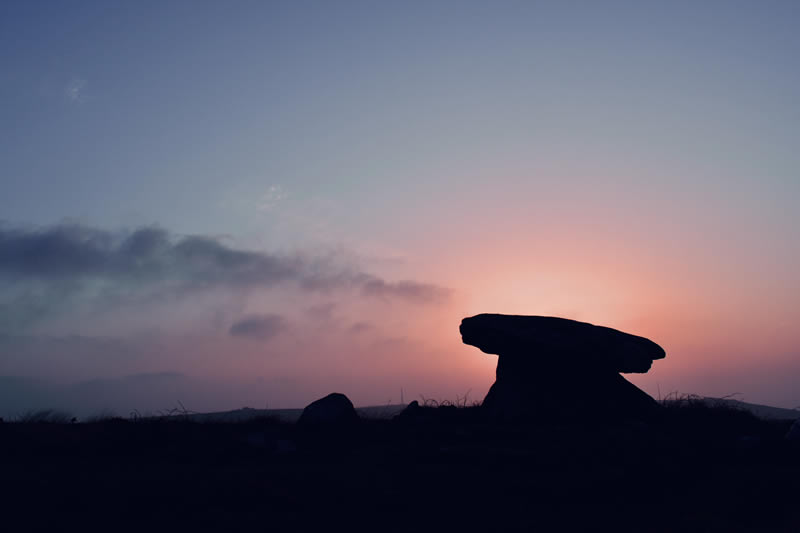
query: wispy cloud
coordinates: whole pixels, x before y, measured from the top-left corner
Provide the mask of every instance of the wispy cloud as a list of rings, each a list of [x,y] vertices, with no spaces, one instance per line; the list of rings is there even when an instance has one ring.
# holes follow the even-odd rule
[[[261,341],[265,341],[274,337],[286,329],[288,324],[285,318],[276,314],[264,314],[260,315],[250,315],[243,318],[233,324],[228,333],[233,336],[249,338]]]
[[[271,185],[268,189],[260,198],[256,208],[260,211],[270,211],[276,207],[288,197],[288,193],[279,185]]]
[[[73,103],[81,103],[85,101],[85,93],[88,86],[88,80],[77,77],[73,77],[67,84],[64,89],[64,93],[67,100]]]
[[[376,327],[372,324],[364,321],[353,323],[348,330],[351,333],[356,334],[360,334],[374,329]]]
[[[333,302],[328,302],[322,304],[314,305],[306,309],[306,314],[312,319],[318,321],[327,321],[331,320],[334,314],[337,304]]]
[[[394,298],[400,298],[418,303],[431,304],[445,302],[450,296],[450,290],[436,285],[407,280],[395,282],[389,282],[377,278],[373,278],[364,282],[361,289],[365,295],[377,297],[385,299]]]

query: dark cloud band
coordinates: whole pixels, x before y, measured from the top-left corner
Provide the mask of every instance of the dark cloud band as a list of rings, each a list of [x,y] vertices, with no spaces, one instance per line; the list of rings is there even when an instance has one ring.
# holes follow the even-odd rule
[[[237,249],[209,236],[189,236],[176,238],[161,228],[145,227],[126,233],[119,233],[73,224],[63,224],[41,229],[17,229],[0,226],[0,284],[19,286],[34,284],[38,287],[68,287],[71,292],[93,282],[103,282],[134,292],[152,287],[167,286],[188,291],[206,288],[264,288],[291,282],[303,290],[316,291],[343,288],[355,289],[367,297],[398,299],[421,304],[438,303],[448,298],[449,290],[434,285],[407,280],[390,282],[348,265],[342,265],[331,259],[306,255],[291,256]]]

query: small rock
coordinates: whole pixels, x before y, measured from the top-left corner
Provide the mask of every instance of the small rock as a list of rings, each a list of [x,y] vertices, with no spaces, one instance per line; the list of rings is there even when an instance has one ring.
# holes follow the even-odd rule
[[[406,420],[411,419],[417,417],[420,413],[422,409],[418,402],[415,400],[410,403],[398,414],[393,419],[400,420]]]
[[[359,417],[351,401],[344,394],[338,393],[332,393],[325,397],[315,401],[308,405],[303,411],[297,424],[304,427],[335,427],[353,425],[359,422]]]

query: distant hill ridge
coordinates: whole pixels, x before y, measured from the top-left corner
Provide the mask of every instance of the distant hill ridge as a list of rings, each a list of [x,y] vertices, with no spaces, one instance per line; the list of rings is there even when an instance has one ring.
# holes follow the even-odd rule
[[[198,413],[186,415],[192,420],[200,422],[240,422],[262,417],[273,417],[286,422],[297,422],[303,410],[302,408],[288,409],[257,409],[245,407],[240,409],[222,412]],[[736,399],[704,397],[704,401],[716,404],[722,404],[749,411],[761,418],[768,419],[779,419],[794,420],[800,418],[800,410],[776,407],[745,402]],[[359,407],[355,409],[363,418],[386,419],[393,417],[405,408],[406,404],[387,404],[389,405]]]
[[[719,398],[705,397],[704,400],[713,403],[722,403],[729,406],[743,409],[751,412],[760,418],[769,419],[779,419],[794,420],[800,418],[800,409],[790,409],[750,403],[728,398]]]
[[[195,413],[187,415],[189,419],[200,422],[240,422],[263,417],[271,417],[288,422],[296,422],[302,413],[303,408],[287,409],[257,409],[246,407],[230,411],[206,413]],[[355,409],[362,418],[385,419],[393,417],[405,408],[406,404],[388,404],[390,405],[359,407]]]

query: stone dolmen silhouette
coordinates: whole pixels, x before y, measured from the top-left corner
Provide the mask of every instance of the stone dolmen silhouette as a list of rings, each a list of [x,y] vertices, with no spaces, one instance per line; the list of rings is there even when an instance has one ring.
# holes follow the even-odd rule
[[[609,328],[562,318],[539,316],[522,316],[495,314],[482,314],[462,319],[460,329],[463,343],[477,347],[486,353],[499,355],[496,378],[483,403],[483,410],[500,418],[581,416],[592,418],[628,417],[643,418],[656,412],[660,407],[653,398],[622,377],[619,373],[646,373],[651,367],[653,360],[666,357],[665,351],[651,340]]]

